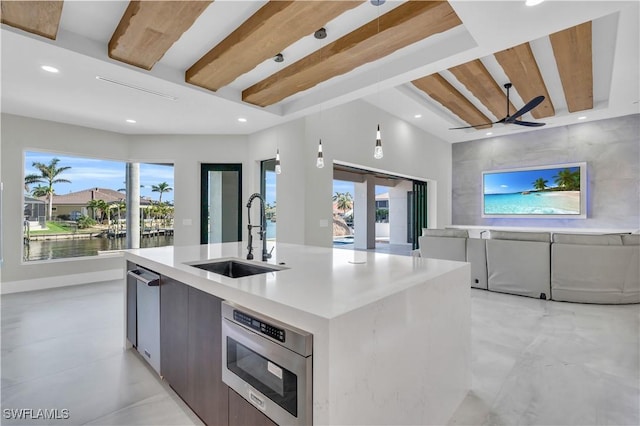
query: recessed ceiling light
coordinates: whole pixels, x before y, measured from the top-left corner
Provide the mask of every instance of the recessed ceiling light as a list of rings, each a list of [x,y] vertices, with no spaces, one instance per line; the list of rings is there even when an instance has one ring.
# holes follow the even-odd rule
[[[238,122],[244,123],[247,122],[247,119],[242,117],[240,118],[238,118]]]
[[[423,116],[420,114],[416,114],[415,113],[414,118],[418,119],[416,118],[420,118]]]
[[[587,118],[586,116],[582,116],[578,117],[578,120],[583,120]]]
[[[58,73],[59,71],[58,69],[52,66],[46,65],[41,66],[41,68],[45,71],[52,73]]]
[[[130,119],[126,119],[126,122],[129,123],[136,123],[136,120]]]
[[[493,134],[492,132],[487,132],[486,135],[489,136]]]
[[[527,5],[525,6],[535,6],[543,2],[545,0],[526,0],[525,4]]]

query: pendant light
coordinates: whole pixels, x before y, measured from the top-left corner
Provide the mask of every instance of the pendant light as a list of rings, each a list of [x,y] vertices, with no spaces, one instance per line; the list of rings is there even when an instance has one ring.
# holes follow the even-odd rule
[[[383,158],[383,151],[381,141],[380,125],[378,123],[376,134],[376,142],[374,150],[374,158],[379,159]],[[371,3],[375,6],[381,6],[384,2],[384,0],[371,0]],[[380,29],[380,11],[378,8],[377,27],[377,32],[379,35]],[[378,68],[378,87],[377,89],[378,93],[378,97],[380,97],[380,72]]]
[[[277,149],[276,157],[275,162],[275,173],[279,175],[280,173],[281,175],[281,169],[280,160],[279,149]]]
[[[317,168],[323,168],[324,166],[324,162],[323,155],[321,138],[319,141],[317,158],[316,165]]]
[[[379,159],[383,158],[383,151],[381,143],[380,125],[378,124],[376,135],[376,143],[374,151],[374,157],[375,159]]]

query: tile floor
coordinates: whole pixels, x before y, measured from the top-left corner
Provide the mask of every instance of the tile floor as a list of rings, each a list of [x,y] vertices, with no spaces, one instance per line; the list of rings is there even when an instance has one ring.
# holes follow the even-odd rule
[[[472,289],[472,389],[449,423],[453,425],[640,425],[640,305],[612,306],[584,305],[545,301]],[[123,316],[122,290],[119,282],[102,283],[2,296],[1,361],[2,424],[192,425],[201,423],[175,395],[134,352],[122,350]],[[5,409],[69,409],[69,420],[40,421],[7,419]]]

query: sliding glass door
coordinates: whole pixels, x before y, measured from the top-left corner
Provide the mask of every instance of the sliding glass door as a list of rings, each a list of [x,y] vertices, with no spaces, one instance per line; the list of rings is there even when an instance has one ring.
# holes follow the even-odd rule
[[[409,202],[410,212],[409,226],[413,235],[411,242],[414,250],[418,248],[418,238],[422,232],[422,228],[427,228],[428,220],[428,208],[427,183],[420,181],[413,181],[413,189]]]
[[[201,244],[242,241],[242,164],[201,164],[201,203],[200,224]]]

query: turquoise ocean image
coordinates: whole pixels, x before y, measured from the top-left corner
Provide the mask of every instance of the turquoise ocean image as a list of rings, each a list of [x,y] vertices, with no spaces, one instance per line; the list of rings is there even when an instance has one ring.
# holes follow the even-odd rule
[[[580,167],[559,167],[505,172],[488,172],[483,175],[484,214],[496,215],[581,215]]]
[[[565,192],[531,193],[527,194],[518,193],[512,194],[484,194],[484,202],[485,214],[539,214],[543,215],[548,214],[580,214],[580,201],[579,194],[574,191],[567,191]]]

